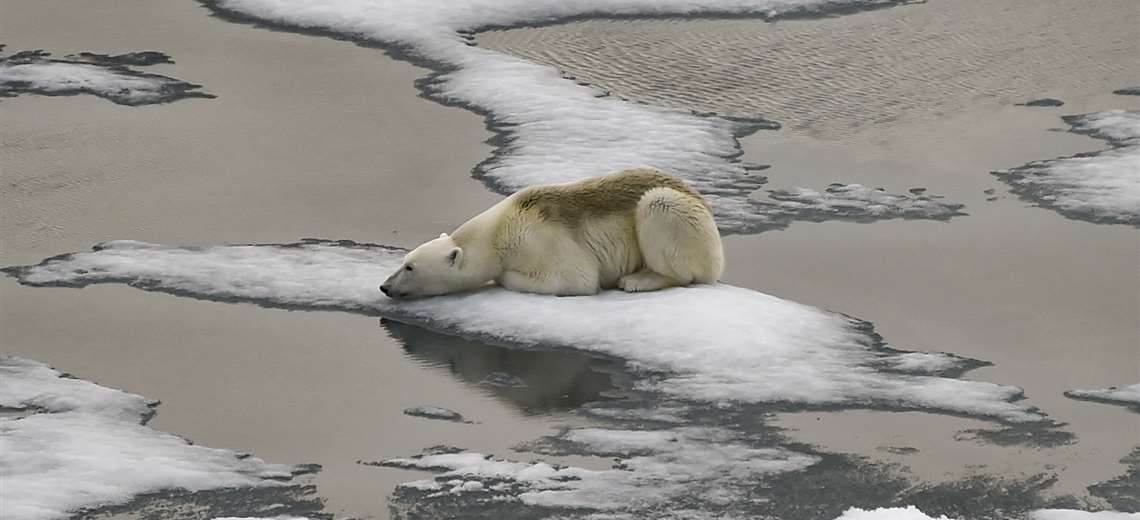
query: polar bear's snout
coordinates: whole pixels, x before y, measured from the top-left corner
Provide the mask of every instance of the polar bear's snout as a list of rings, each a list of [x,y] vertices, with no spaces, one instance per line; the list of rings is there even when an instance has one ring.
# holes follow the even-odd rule
[[[400,291],[395,289],[396,286],[395,279],[400,272],[397,272],[384,281],[379,287],[379,290],[388,297],[395,299],[408,297],[410,293],[406,291]]]

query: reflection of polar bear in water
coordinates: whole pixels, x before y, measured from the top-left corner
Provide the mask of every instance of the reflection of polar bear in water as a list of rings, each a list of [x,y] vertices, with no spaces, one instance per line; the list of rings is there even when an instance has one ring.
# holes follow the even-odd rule
[[[637,169],[568,184],[530,187],[514,194],[459,227],[451,236],[445,234],[410,251],[400,268],[381,285],[382,292],[396,298],[436,295],[478,288],[493,280],[509,290],[556,295],[586,295],[617,286],[629,292],[656,290],[672,286],[715,282],[724,270],[721,240],[709,207],[700,195],[681,180],[651,169]]]

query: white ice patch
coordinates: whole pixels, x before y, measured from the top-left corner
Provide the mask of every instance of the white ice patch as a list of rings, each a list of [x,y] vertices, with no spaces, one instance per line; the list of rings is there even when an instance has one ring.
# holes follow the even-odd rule
[[[1140,407],[1140,383],[1122,387],[1111,387],[1103,389],[1091,390],[1072,390],[1065,392],[1066,396],[1074,398],[1101,401]]]
[[[1103,151],[1029,163],[1020,167],[994,172],[1002,180],[1012,185],[1014,192],[1070,217],[1098,222],[1130,224],[1140,226],[1140,111],[1111,110],[1103,112],[1064,117],[1072,131],[1107,141],[1113,147]]]
[[[212,520],[311,520],[306,517],[289,516],[262,517],[217,517]]]
[[[837,217],[856,219],[870,219],[894,217],[944,219],[961,214],[962,204],[942,202],[932,197],[921,195],[913,196],[889,193],[881,188],[872,188],[858,184],[833,184],[823,192],[805,188],[794,188],[790,190],[769,190],[774,210],[784,210],[803,219],[809,219],[814,215],[821,219]]]
[[[152,406],[158,403],[136,395],[98,385],[88,381],[64,376],[59,372],[44,364],[26,359],[11,357],[0,359],[0,408],[42,410],[48,412],[79,412],[101,415],[134,423],[142,423],[152,415]]]
[[[1131,513],[1108,511],[1094,512],[1066,509],[1044,509],[1031,512],[1029,516],[1029,520],[1140,520],[1140,513]]]
[[[932,517],[925,514],[914,506],[909,506],[902,508],[879,508],[872,510],[865,510],[858,508],[851,508],[834,520],[953,520],[945,516]]]
[[[19,358],[0,358],[0,405],[11,408],[45,411],[18,418],[0,417],[0,500],[6,520],[41,520],[66,518],[83,509],[126,503],[136,495],[169,489],[202,490],[228,487],[281,485],[278,480],[290,477],[292,466],[270,464],[253,457],[244,457],[235,452],[192,445],[180,437],[153,430],[141,424],[150,414],[148,399],[76,379],[62,378],[60,373],[41,363]]]
[[[771,17],[897,3],[893,0],[352,0],[316,3],[309,0],[211,0],[208,4],[222,10],[298,28],[327,30],[353,38],[395,45],[413,57],[429,61],[440,73],[424,86],[429,95],[441,101],[471,107],[489,115],[494,127],[503,134],[494,157],[480,166],[479,175],[500,191],[512,192],[530,185],[573,181],[628,168],[652,166],[685,178],[710,200],[723,231],[744,232],[785,225],[795,215],[786,207],[748,198],[765,181],[750,175],[736,158],[740,152],[736,138],[758,126],[717,117],[698,116],[691,112],[631,103],[564,79],[556,69],[471,45],[466,33],[485,27],[547,22],[574,16],[744,14]],[[938,218],[947,216],[944,204],[908,204],[905,214],[881,210],[876,216]],[[816,204],[814,218],[831,207]],[[871,201],[848,199],[848,204],[872,205]]]
[[[910,373],[935,373],[952,370],[960,369],[968,365],[967,360],[957,357],[942,353],[909,352],[890,357],[884,365],[894,370]]]
[[[0,96],[29,92],[51,95],[86,93],[105,98],[121,104],[138,105],[165,102],[184,97],[213,97],[207,94],[193,91],[199,86],[161,75],[140,73],[120,65],[49,59],[46,53],[32,52],[0,58]]]
[[[781,402],[806,405],[875,406],[903,409],[928,409],[1014,422],[1040,421],[1044,417],[1020,402],[1021,390],[991,383],[903,373],[880,368],[909,361],[898,353],[882,350],[868,323],[746,289],[720,284],[633,294],[611,291],[594,296],[561,298],[511,292],[496,288],[444,297],[395,302],[381,295],[376,285],[400,264],[404,251],[383,247],[312,241],[294,245],[228,246],[193,249],[120,241],[103,244],[96,251],[55,257],[35,266],[6,269],[24,284],[84,286],[91,283],[120,282],[142,288],[211,299],[245,301],[271,306],[343,310],[384,316],[444,332],[524,347],[568,348],[617,357],[650,375],[639,384],[679,399],[717,403]]]
[[[437,498],[446,494],[477,493],[487,500],[518,501],[529,506],[559,509],[654,511],[664,508],[675,514],[676,501],[683,498],[690,501],[697,497],[708,506],[724,506],[739,502],[764,477],[803,469],[817,462],[817,457],[779,448],[749,446],[736,438],[737,434],[717,429],[699,428],[681,428],[659,431],[590,429],[568,430],[559,441],[575,444],[585,453],[619,455],[614,469],[596,470],[551,465],[543,462],[525,463],[503,460],[471,452],[438,454],[387,460],[383,465],[444,472],[433,479],[402,484],[399,488],[427,492],[419,500]]]

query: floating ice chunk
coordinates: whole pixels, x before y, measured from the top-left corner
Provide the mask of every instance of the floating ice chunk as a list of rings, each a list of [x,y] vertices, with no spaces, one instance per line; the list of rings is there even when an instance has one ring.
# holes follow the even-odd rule
[[[883,358],[883,367],[902,372],[921,374],[933,374],[956,371],[979,366],[979,362],[943,353],[907,352]]]
[[[961,204],[943,202],[921,194],[913,196],[889,193],[880,188],[871,188],[858,184],[833,184],[823,192],[805,188],[796,188],[789,190],[770,190],[772,213],[789,212],[797,219],[810,220],[824,220],[838,217],[859,220],[890,218],[922,218],[944,220],[954,216],[964,215]]]
[[[212,520],[311,520],[307,517],[289,516],[285,516],[263,517],[218,517]]]
[[[686,410],[681,407],[667,406],[663,407],[657,406],[650,408],[631,407],[612,405],[608,403],[592,403],[578,408],[577,413],[588,416],[606,419],[625,421],[652,422],[677,424],[685,422],[679,415]]]
[[[594,296],[561,298],[511,292],[496,288],[438,298],[394,301],[382,296],[375,286],[400,264],[404,251],[381,246],[312,241],[289,245],[227,246],[194,249],[126,241],[101,244],[95,251],[54,257],[34,266],[4,269],[23,284],[77,286],[110,282],[124,283],[143,289],[224,301],[243,301],[276,307],[342,310],[383,316],[443,332],[522,347],[569,348],[620,358],[648,376],[639,383],[645,389],[662,392],[674,398],[706,402],[782,402],[802,405],[867,406],[933,410],[1013,422],[1042,421],[1044,417],[1017,400],[1023,395],[1019,389],[986,382],[901,373],[881,368],[885,364],[898,363],[897,351],[883,349],[868,323],[746,289],[720,284],[634,294],[611,291]]]
[[[87,52],[82,52],[64,57],[70,61],[78,61],[99,64],[109,64],[131,66],[147,66],[157,64],[173,64],[174,62],[169,55],[156,51],[137,51],[114,55],[109,55]]]
[[[73,60],[61,60],[48,58],[48,53],[34,51],[20,53],[0,58],[0,97],[13,96],[22,93],[33,93],[51,95],[91,94],[124,105],[141,105],[167,102],[190,97],[213,98],[213,95],[197,91],[200,86],[162,75],[138,72],[118,63],[133,62],[143,62],[156,63],[156,57],[145,53],[134,53],[112,57],[85,53]],[[102,56],[110,61],[95,61]]]
[[[148,428],[141,424],[151,413],[146,398],[66,377],[40,363],[20,358],[4,358],[0,360],[0,403],[6,407],[46,411],[18,418],[0,418],[0,500],[6,520],[40,520],[66,518],[79,510],[124,503],[140,494],[175,489],[194,491],[232,487],[276,486],[293,475],[293,466],[272,464],[230,451],[192,445],[182,438]]]
[[[1071,398],[1089,400],[1129,406],[1140,411],[1140,383],[1122,387],[1110,387],[1105,389],[1093,390],[1072,390],[1065,392],[1066,396]]]
[[[1039,107],[1056,107],[1063,106],[1065,103],[1061,100],[1053,98],[1041,98],[1027,101],[1023,103],[1017,103],[1018,106]]]
[[[895,0],[446,0],[354,0],[315,3],[308,0],[210,0],[205,3],[218,11],[305,30],[320,29],[352,38],[398,46],[402,54],[420,59],[440,72],[420,85],[428,96],[444,103],[470,107],[486,115],[499,137],[494,156],[478,166],[475,174],[499,192],[512,192],[530,185],[573,181],[628,168],[652,166],[682,177],[708,197],[722,231],[747,232],[786,226],[798,213],[751,199],[749,195],[766,181],[750,174],[740,160],[738,137],[758,129],[778,126],[769,121],[736,121],[692,112],[638,104],[603,95],[597,89],[567,80],[556,69],[471,45],[466,35],[481,28],[545,22],[577,16],[743,14],[769,18],[903,3]],[[939,219],[950,215],[927,215],[914,208],[906,216]],[[844,217],[844,213],[816,213],[810,217]]]
[[[872,510],[865,510],[858,508],[851,508],[846,511],[839,517],[835,520],[952,520],[945,516],[932,517],[925,514],[913,505],[901,508],[879,508]]]
[[[1096,152],[1034,162],[1015,168],[992,172],[1012,187],[1012,191],[1022,197],[1054,210],[1068,217],[1102,223],[1119,223],[1140,226],[1140,111],[1111,110],[1103,112],[1063,117],[1071,131],[1107,141],[1112,148]]]
[[[441,420],[453,422],[467,422],[462,414],[446,408],[431,406],[417,406],[404,409],[403,412],[406,415],[431,419]]]
[[[1031,512],[1029,516],[1029,520],[1140,520],[1140,513],[1130,513],[1109,511],[1091,512],[1068,509],[1043,509]]]
[[[395,501],[400,502],[402,492],[407,492],[406,498],[419,503],[457,493],[478,493],[487,500],[513,501],[540,508],[612,511],[652,511],[668,506],[671,513],[682,496],[692,508],[699,502],[715,507],[737,503],[765,477],[803,469],[817,462],[817,457],[781,448],[755,447],[738,438],[738,434],[719,429],[689,428],[655,431],[590,429],[568,430],[554,442],[576,445],[577,453],[621,456],[614,469],[596,470],[551,465],[543,462],[525,463],[504,460],[475,453],[432,454],[383,461],[386,466],[442,471],[435,479],[400,485]]]
[[[153,415],[153,407],[158,402],[148,400],[140,396],[101,386],[84,380],[66,377],[59,372],[44,364],[23,358],[8,357],[0,359],[0,406],[5,408],[43,410],[49,412],[65,412],[72,411],[102,415],[136,423],[143,423]]]

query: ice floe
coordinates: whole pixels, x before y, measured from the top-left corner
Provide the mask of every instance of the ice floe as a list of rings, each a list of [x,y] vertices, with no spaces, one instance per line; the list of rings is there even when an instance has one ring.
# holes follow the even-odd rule
[[[111,282],[124,283],[143,289],[223,301],[242,301],[283,308],[331,309],[379,315],[443,332],[518,347],[573,349],[623,359],[630,368],[644,374],[637,387],[680,399],[713,403],[782,403],[797,406],[847,406],[929,410],[982,417],[1012,423],[1043,421],[1043,416],[1020,401],[1021,391],[1015,387],[931,375],[947,368],[947,358],[888,350],[866,322],[742,288],[719,284],[636,294],[613,291],[590,297],[556,298],[510,292],[496,288],[437,298],[393,302],[375,288],[401,261],[403,250],[344,242],[309,241],[287,245],[254,245],[184,248],[127,241],[103,243],[93,251],[53,257],[35,266],[4,269],[23,284],[75,286]]]
[[[1119,461],[1128,467],[1123,474],[1111,479],[1088,486],[1089,493],[1104,500],[1117,510],[1128,511],[1140,511],[1140,446],[1137,446],[1127,455]]]
[[[946,218],[958,214],[952,204],[906,201],[903,208],[882,209],[883,202],[847,196],[841,206],[826,203],[836,195],[824,196],[802,208],[753,199],[749,195],[767,181],[763,176],[753,176],[739,160],[740,150],[737,138],[758,129],[777,126],[764,120],[743,121],[629,102],[566,79],[553,68],[472,45],[470,33],[483,28],[550,22],[577,16],[652,15],[751,15],[768,18],[818,14],[903,3],[892,0],[573,0],[352,0],[337,2],[313,2],[306,0],[208,0],[205,4],[226,16],[243,21],[255,20],[299,30],[330,32],[343,37],[397,47],[400,56],[421,61],[439,72],[420,84],[426,95],[441,102],[467,107],[485,115],[498,135],[495,155],[476,168],[476,175],[500,192],[508,193],[530,185],[572,181],[628,168],[652,166],[685,178],[710,200],[722,231],[752,232],[785,226],[804,212],[809,219],[847,218],[857,205],[859,218]]]
[[[964,215],[962,204],[943,202],[934,197],[919,194],[907,195],[889,193],[881,188],[872,188],[858,184],[844,184],[834,183],[822,192],[806,188],[796,188],[788,190],[768,190],[772,214],[786,212],[789,218],[804,220],[825,220],[839,217],[856,220],[870,220],[886,218],[921,218],[944,220],[954,216]]]
[[[1032,512],[1029,516],[1029,520],[1140,520],[1140,513],[1133,513],[1109,511],[1092,512],[1070,509],[1043,509]]]
[[[84,53],[62,59],[51,59],[49,53],[41,51],[28,51],[0,57],[0,97],[9,97],[24,93],[51,95],[91,94],[124,105],[142,105],[167,102],[190,97],[211,98],[215,96],[197,90],[200,86],[158,74],[145,73],[130,69],[126,65],[146,65],[169,62],[169,56],[151,51],[112,56]]]
[[[1093,390],[1072,390],[1065,392],[1066,396],[1071,398],[1125,405],[1140,411],[1140,383],[1132,385]]]
[[[502,502],[555,510],[634,511],[643,514],[666,511],[674,517],[684,517],[684,510],[715,510],[743,502],[741,498],[753,492],[757,483],[768,476],[801,470],[817,462],[817,457],[781,448],[752,446],[738,433],[712,428],[679,428],[662,431],[639,431],[589,428],[566,431],[551,442],[575,444],[575,453],[614,456],[618,462],[611,469],[595,470],[554,465],[543,462],[525,463],[506,460],[477,453],[446,451],[383,461],[380,465],[442,472],[432,479],[405,483],[396,489],[394,502],[408,504],[425,504],[450,495],[475,495],[479,502]],[[544,449],[531,447],[538,452],[559,452],[556,448]]]
[[[947,517],[941,515],[936,517],[928,516],[914,506],[908,506],[907,507],[879,508],[871,510],[866,510],[858,508],[851,508],[834,520],[952,520]]]
[[[0,358],[0,407],[38,413],[0,418],[0,498],[6,520],[41,520],[67,518],[80,511],[126,503],[138,495],[174,489],[196,491],[236,487],[283,486],[297,468],[268,462],[231,451],[193,445],[176,436],[154,430],[144,425],[154,403],[142,397],[66,376],[43,364],[25,358]]]
[[[928,516],[914,506],[908,506],[904,508],[880,508],[872,510],[865,510],[858,508],[852,508],[834,520],[955,520],[944,516]],[[1027,520],[1140,520],[1140,513],[1129,513],[1109,511],[1091,512],[1072,509],[1040,509],[1029,513]]]
[[[1071,131],[1106,141],[1112,147],[1100,151],[1053,159],[1032,162],[1016,168],[994,171],[995,175],[1012,186],[1013,192],[1044,207],[1051,208],[1067,217],[1101,223],[1116,223],[1140,226],[1140,111],[1112,110],[1101,112],[1063,117]]]

